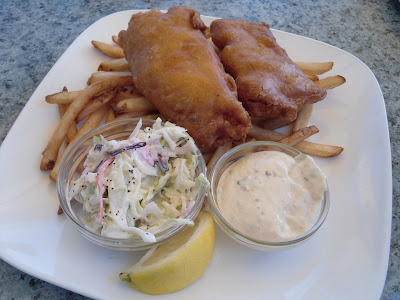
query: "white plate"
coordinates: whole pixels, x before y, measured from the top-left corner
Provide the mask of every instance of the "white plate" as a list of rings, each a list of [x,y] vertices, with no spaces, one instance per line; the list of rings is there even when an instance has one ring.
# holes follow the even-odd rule
[[[338,158],[316,160],[327,176],[331,193],[331,207],[327,220],[315,237],[301,247],[280,253],[266,253],[253,251],[236,244],[218,229],[214,257],[204,276],[190,287],[176,293],[161,297],[168,299],[242,299],[300,299],[378,299],[382,292],[387,270],[391,228],[392,183],[389,138],[384,100],[377,81],[368,67],[352,55],[332,46],[307,38],[274,30],[277,39],[294,61],[335,61],[334,69],[328,75],[341,73],[347,80],[346,84],[329,92],[325,100],[315,105],[311,123],[319,127],[320,133],[310,140],[344,146],[345,150]],[[58,202],[54,183],[49,180],[48,174],[39,170],[41,154],[59,118],[57,108],[44,102],[45,95],[60,91],[65,84],[71,91],[84,88],[87,79],[105,57],[91,46],[90,40],[110,42],[111,36],[126,28],[131,14],[138,11],[125,11],[110,15],[96,22],[79,36],[56,63],[31,97],[4,141],[0,151],[0,255],[2,259],[24,272],[78,293],[99,299],[132,299],[146,296],[135,291],[119,280],[118,274],[133,265],[143,253],[127,253],[100,248],[84,239],[63,216],[56,216]],[[204,17],[208,25],[214,18]]]

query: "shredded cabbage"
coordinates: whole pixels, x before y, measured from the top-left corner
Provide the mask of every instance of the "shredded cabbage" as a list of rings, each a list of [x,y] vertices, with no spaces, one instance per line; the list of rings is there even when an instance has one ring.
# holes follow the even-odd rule
[[[194,153],[195,147],[193,140],[187,133],[185,129],[168,122],[163,126],[159,117],[151,128],[140,129],[142,125],[141,120],[127,140],[115,141],[106,141],[103,136],[93,138],[93,146],[90,150],[84,164],[85,168],[80,178],[70,184],[69,201],[75,199],[81,203],[85,211],[90,214],[90,220],[93,228],[98,229],[102,235],[115,238],[128,238],[134,235],[141,237],[145,242],[154,242],[156,234],[176,225],[193,225],[193,221],[183,218],[195,203],[194,197],[203,182],[208,188],[209,184],[204,174],[195,175],[199,157]],[[115,156],[111,164],[106,167],[103,162],[112,157],[111,152],[124,147],[128,147],[144,142],[139,148],[125,150]],[[103,213],[98,212],[102,201]],[[159,163],[163,164],[163,171],[158,167]],[[100,189],[103,193],[99,194]]]

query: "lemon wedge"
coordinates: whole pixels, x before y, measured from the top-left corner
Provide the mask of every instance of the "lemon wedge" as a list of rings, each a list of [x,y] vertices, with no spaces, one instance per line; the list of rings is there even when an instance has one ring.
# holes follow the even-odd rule
[[[141,292],[154,295],[171,293],[182,289],[188,286],[200,278],[204,273],[212,258],[215,242],[215,230],[213,218],[209,212],[201,211],[195,220],[195,225],[186,229],[176,237],[160,246],[154,247],[147,252],[138,263],[133,266],[127,271],[120,274],[121,280],[128,282],[131,287]]]

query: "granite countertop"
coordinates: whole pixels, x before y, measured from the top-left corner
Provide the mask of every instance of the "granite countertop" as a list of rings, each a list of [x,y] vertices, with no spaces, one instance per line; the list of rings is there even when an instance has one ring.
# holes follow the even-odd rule
[[[204,15],[239,18],[260,22],[265,21],[273,28],[313,38],[331,44],[355,55],[369,66],[377,78],[382,89],[386,104],[391,140],[393,167],[393,202],[392,235],[389,266],[382,299],[400,299],[400,267],[399,246],[400,234],[398,229],[400,225],[399,180],[400,139],[399,96],[400,60],[400,4],[398,0],[320,1],[275,1],[247,0],[230,3],[221,0],[185,1],[164,0],[110,1],[101,0],[97,1],[82,0],[78,1],[46,1],[34,0],[30,1],[16,0],[1,2],[0,13],[0,139],[3,141],[20,112],[38,85],[56,61],[79,34],[95,21],[111,13],[128,9],[153,8],[166,9],[174,5],[187,5]],[[28,275],[0,260],[0,299],[84,299],[84,297],[58,287]]]

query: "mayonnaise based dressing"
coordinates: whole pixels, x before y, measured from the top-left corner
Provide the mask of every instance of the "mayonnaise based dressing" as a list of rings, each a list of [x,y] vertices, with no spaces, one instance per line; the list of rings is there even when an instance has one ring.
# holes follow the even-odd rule
[[[238,231],[255,239],[266,241],[282,241],[292,239],[307,231],[314,223],[319,214],[322,199],[327,188],[325,176],[315,163],[312,158],[306,155],[300,155],[294,158],[282,152],[276,151],[264,151],[249,155],[235,162],[226,169],[220,178],[217,189],[218,205],[223,216]]]

